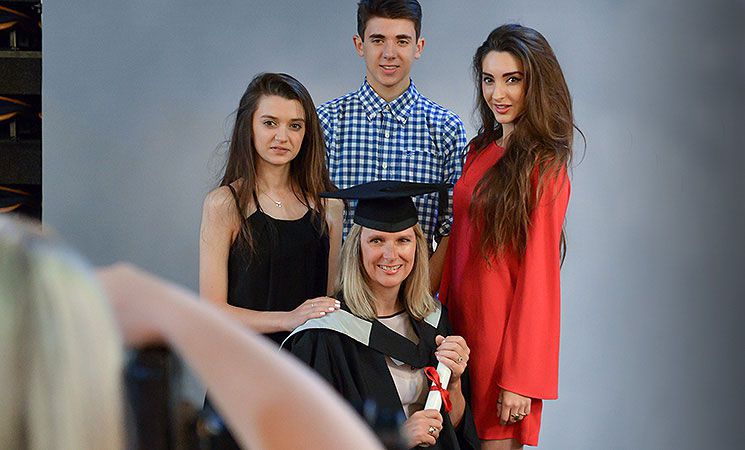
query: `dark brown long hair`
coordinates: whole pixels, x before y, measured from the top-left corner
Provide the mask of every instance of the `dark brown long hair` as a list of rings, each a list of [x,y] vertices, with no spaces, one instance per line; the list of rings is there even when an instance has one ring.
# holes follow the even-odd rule
[[[471,158],[483,150],[490,144],[503,136],[503,128],[496,120],[482,93],[482,60],[491,51],[510,53],[522,63],[525,83],[524,111],[514,120],[514,127],[502,158],[486,172],[475,188],[470,207],[470,212],[481,232],[481,250],[487,259],[500,255],[506,250],[513,251],[520,257],[524,256],[530,222],[530,215],[540,197],[541,187],[547,176],[556,177],[571,163],[574,122],[570,94],[560,66],[549,43],[537,30],[515,24],[505,24],[493,30],[475,53],[472,69],[477,89],[477,110],[481,121],[477,136],[470,142]],[[565,233],[562,229],[560,245],[562,261],[566,251]]]
[[[243,180],[235,185],[240,206],[239,214],[243,215],[252,200],[259,209],[257,181],[256,151],[253,140],[253,117],[261,97],[272,95],[300,102],[304,111],[306,128],[299,153],[290,163],[290,176],[293,190],[298,199],[311,209],[313,216],[313,222],[321,232],[326,233],[325,209],[320,192],[335,190],[335,186],[331,182],[325,162],[325,145],[322,131],[312,98],[306,88],[297,80],[289,75],[281,73],[262,73],[253,78],[240,100],[238,108],[235,113],[236,118],[228,148],[228,156],[220,186],[226,186],[238,180]],[[245,217],[241,217],[241,227],[238,239],[240,245],[246,245],[252,254],[254,248],[251,230]]]

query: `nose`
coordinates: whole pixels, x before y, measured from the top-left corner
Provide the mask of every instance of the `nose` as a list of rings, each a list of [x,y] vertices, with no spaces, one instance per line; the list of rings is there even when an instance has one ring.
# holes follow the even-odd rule
[[[504,98],[504,89],[502,85],[498,83],[494,83],[493,88],[491,94],[491,100],[494,102],[498,102]]]
[[[278,127],[276,132],[275,135],[275,140],[279,142],[283,142],[287,140],[287,132],[285,128],[286,127],[279,126],[281,127]]]
[[[391,59],[395,57],[395,43],[391,41],[386,41],[383,48],[383,57],[387,59]]]
[[[396,255],[395,248],[394,244],[391,242],[387,242],[383,247],[383,258],[387,260],[391,260],[395,259]]]

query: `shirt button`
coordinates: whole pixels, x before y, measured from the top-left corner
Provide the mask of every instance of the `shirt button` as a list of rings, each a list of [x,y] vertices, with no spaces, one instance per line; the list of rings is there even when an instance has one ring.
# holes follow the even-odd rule
[[[383,162],[382,164],[382,168],[385,169],[387,169],[388,166],[386,162]]]
[[[389,139],[390,135],[389,131],[385,131],[384,135],[387,139],[388,137]]]

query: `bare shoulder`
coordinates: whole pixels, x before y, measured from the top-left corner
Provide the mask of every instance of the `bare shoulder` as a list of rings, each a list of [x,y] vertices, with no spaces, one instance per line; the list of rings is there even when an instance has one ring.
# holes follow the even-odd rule
[[[325,207],[330,213],[339,214],[343,213],[344,209],[344,203],[341,199],[329,198],[324,199],[325,203]]]
[[[331,224],[335,222],[339,222],[343,219],[344,207],[344,202],[340,199],[326,198],[328,199],[324,199],[326,212],[326,220]]]
[[[231,214],[237,212],[237,210],[234,197],[228,186],[221,186],[209,192],[205,198],[203,205],[203,209],[205,213]]]

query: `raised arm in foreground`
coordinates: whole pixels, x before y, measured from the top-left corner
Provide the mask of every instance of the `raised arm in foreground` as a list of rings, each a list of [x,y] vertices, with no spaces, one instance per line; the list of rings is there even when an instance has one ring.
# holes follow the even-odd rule
[[[346,404],[325,384],[307,369],[287,355],[279,353],[259,336],[249,332],[209,304],[197,301],[196,295],[187,290],[126,264],[119,264],[99,271],[99,277],[110,298],[126,341],[132,346],[164,341],[180,354],[195,371],[210,392],[214,402],[240,442],[246,447],[270,449],[302,448],[306,450],[336,448],[377,449],[382,448],[370,430]],[[231,354],[229,361],[221,355]]]

